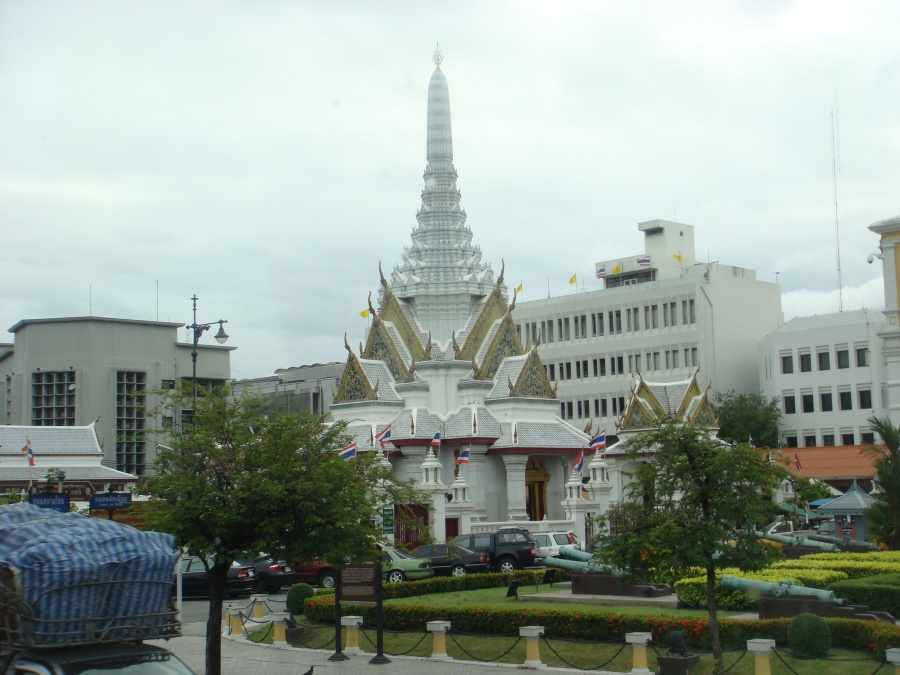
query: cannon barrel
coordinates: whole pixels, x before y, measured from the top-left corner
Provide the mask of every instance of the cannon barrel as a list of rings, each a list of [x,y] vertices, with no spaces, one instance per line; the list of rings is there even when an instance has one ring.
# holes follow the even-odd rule
[[[876,544],[867,541],[853,540],[846,540],[842,538],[826,535],[816,534],[809,534],[809,538],[815,541],[827,543],[833,543],[838,546],[842,545],[863,550],[872,551],[877,551],[881,550]]]
[[[838,552],[839,550],[836,544],[827,542],[816,541],[804,536],[775,534],[759,534],[760,538],[780,543],[785,545],[806,546],[819,549],[826,552]]]
[[[791,581],[769,582],[734,577],[727,575],[723,575],[720,580],[720,585],[724,588],[746,592],[771,593],[777,596],[786,595],[797,596],[806,595],[815,597],[817,600],[834,602],[838,605],[842,605],[842,600],[835,595],[833,591],[829,591],[795,585]]]
[[[545,557],[543,560],[544,565],[548,567],[563,569],[575,572],[600,572],[615,575],[620,574],[615,569],[609,566],[597,563],[585,561],[580,561],[562,558]]]
[[[567,547],[561,547],[559,550],[559,555],[563,558],[576,561],[589,562],[593,560],[593,556],[591,553],[585,552],[575,548]]]

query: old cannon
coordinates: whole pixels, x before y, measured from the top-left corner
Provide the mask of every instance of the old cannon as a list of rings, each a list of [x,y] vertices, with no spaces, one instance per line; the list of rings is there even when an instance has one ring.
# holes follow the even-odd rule
[[[547,567],[567,570],[571,572],[572,584],[572,594],[577,595],[609,595],[655,597],[671,594],[671,588],[664,584],[631,584],[623,582],[621,570],[595,561],[592,555],[576,549],[560,548],[560,558],[547,557],[542,560]]]
[[[864,606],[848,605],[831,591],[801,586],[789,581],[767,582],[723,575],[720,580],[720,586],[727,589],[742,591],[751,595],[759,595],[758,610],[760,619],[792,617],[802,613],[810,613],[822,616],[895,622],[893,616],[885,612],[873,611]]]

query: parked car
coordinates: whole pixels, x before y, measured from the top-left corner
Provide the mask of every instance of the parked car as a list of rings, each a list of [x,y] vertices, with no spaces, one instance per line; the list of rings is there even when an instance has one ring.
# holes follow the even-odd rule
[[[490,570],[489,555],[485,552],[475,552],[463,547],[445,544],[422,545],[411,552],[414,558],[430,559],[435,576],[464,576],[469,573],[484,573]]]
[[[331,564],[319,558],[316,558],[309,562],[294,560],[292,564],[294,582],[299,583],[316,584],[323,588],[334,588],[336,584],[338,572]]]
[[[401,582],[408,579],[419,580],[433,576],[435,572],[431,565],[431,561],[415,558],[408,554],[396,549],[384,547],[382,551],[382,573],[384,581],[391,583]]]
[[[48,675],[81,675],[87,673],[140,673],[144,675],[194,675],[192,671],[172,653],[161,647],[146,644],[124,643],[99,643],[79,646],[56,646],[46,649],[38,648],[2,654],[3,673],[40,673]]]
[[[255,590],[260,593],[264,592],[271,593],[276,592],[284,586],[288,586],[294,583],[294,574],[290,566],[283,560],[277,561],[269,556],[262,555],[254,558],[239,558],[236,562],[242,565],[255,567],[257,581]]]
[[[579,548],[577,539],[574,533],[570,531],[559,531],[555,532],[537,532],[532,535],[536,544],[535,556],[538,558],[551,557],[560,557],[560,549],[565,548]]]
[[[207,567],[199,556],[186,556],[181,561],[182,595],[186,597],[200,596],[205,597],[209,595],[209,577]],[[256,588],[256,571],[253,566],[241,565],[234,561],[229,569],[225,592],[226,596],[231,597],[252,593]],[[210,559],[206,562],[209,568],[213,567],[214,561]]]
[[[507,572],[535,565],[535,542],[528,530],[518,527],[506,527],[492,533],[483,533],[459,535],[451,539],[448,543],[466,548],[476,552],[486,552],[489,556],[491,569],[502,572]]]

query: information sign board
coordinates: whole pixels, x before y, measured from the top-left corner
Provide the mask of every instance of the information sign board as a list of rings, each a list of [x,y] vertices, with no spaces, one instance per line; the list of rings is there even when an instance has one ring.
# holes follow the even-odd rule
[[[90,497],[90,507],[98,509],[114,509],[129,508],[132,503],[131,494],[124,492],[108,492],[104,493],[97,493]]]
[[[29,503],[42,508],[46,508],[59,511],[65,514],[69,512],[70,499],[68,494],[48,493],[41,494],[29,494]]]
[[[346,565],[340,569],[340,600],[352,602],[374,602],[376,598],[376,567],[373,562],[360,565]]]
[[[384,506],[382,512],[382,534],[394,534],[394,510],[393,506]]]

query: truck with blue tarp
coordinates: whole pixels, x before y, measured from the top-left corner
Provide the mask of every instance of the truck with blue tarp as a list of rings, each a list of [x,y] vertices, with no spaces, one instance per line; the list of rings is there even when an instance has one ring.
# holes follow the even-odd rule
[[[63,513],[26,504],[0,505],[0,675],[26,673],[73,674],[101,670],[106,673],[139,673],[143,675],[187,675],[192,672],[171,653],[160,647],[143,644],[144,640],[176,637],[181,632],[173,602],[173,570],[179,557],[171,535],[140,530],[108,520],[88,518],[76,513]]]

